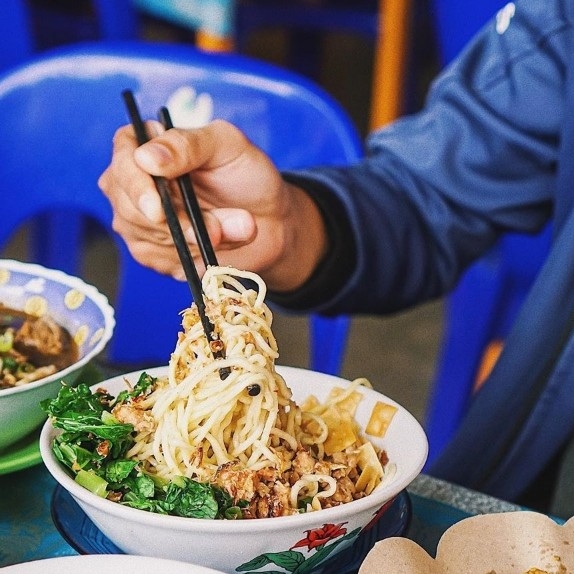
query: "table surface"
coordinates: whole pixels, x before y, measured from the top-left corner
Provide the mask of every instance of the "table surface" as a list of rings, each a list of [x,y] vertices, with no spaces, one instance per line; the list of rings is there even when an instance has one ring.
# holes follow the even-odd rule
[[[33,467],[0,476],[0,567],[27,561],[78,554],[60,534],[53,522],[50,511],[50,503],[56,484],[42,463]],[[455,522],[472,515],[479,514],[519,510],[518,506],[426,476],[422,474],[409,486],[408,490],[412,504],[413,513],[407,536],[417,542],[430,553],[434,555],[437,543],[444,531]]]

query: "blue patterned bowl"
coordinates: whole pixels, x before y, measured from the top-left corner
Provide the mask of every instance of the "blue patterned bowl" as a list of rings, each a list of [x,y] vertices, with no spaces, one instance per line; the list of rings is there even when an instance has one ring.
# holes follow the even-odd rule
[[[11,260],[0,260],[0,302],[11,308],[20,309],[37,316],[49,316],[70,332],[79,348],[79,358],[74,364],[54,374],[21,386],[0,390],[0,451],[30,433],[42,423],[46,417],[39,404],[42,400],[56,396],[62,381],[72,385],[82,368],[102,351],[112,335],[115,323],[113,310],[105,296],[92,286],[75,277],[37,265]]]

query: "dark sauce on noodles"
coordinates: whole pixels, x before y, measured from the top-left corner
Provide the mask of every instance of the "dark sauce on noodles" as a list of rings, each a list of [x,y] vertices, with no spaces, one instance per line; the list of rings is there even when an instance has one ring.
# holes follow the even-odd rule
[[[40,379],[63,369],[74,363],[79,358],[79,349],[68,330],[49,317],[35,317],[21,310],[11,308],[0,303],[0,390],[17,386]]]

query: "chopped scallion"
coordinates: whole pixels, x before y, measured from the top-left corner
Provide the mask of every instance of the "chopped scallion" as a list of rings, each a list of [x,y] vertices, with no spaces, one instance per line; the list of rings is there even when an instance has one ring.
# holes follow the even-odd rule
[[[80,485],[100,497],[105,498],[107,493],[107,487],[108,483],[104,479],[92,472],[83,470],[79,470],[74,480]]]

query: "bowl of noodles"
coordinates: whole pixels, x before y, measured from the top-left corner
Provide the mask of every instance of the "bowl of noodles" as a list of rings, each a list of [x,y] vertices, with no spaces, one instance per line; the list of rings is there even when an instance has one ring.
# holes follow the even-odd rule
[[[226,572],[321,572],[326,564],[358,541],[362,532],[372,528],[391,503],[419,473],[427,456],[426,435],[414,417],[396,402],[372,389],[364,378],[351,381],[302,369],[277,365],[278,349],[271,329],[272,315],[265,303],[265,285],[257,275],[228,268],[209,267],[203,279],[206,308],[225,353],[214,360],[214,348],[206,339],[195,304],[183,312],[182,331],[167,366],[124,374],[91,387],[63,388],[57,398],[42,403],[49,417],[41,432],[40,449],[47,468],[102,533],[124,553],[182,560]]]
[[[114,325],[114,313],[105,296],[92,286],[75,277],[38,265],[5,259],[0,261],[0,452],[25,437],[42,424],[47,415],[40,407],[40,401],[56,396],[63,381],[72,385],[82,368],[102,351],[113,333]]]

